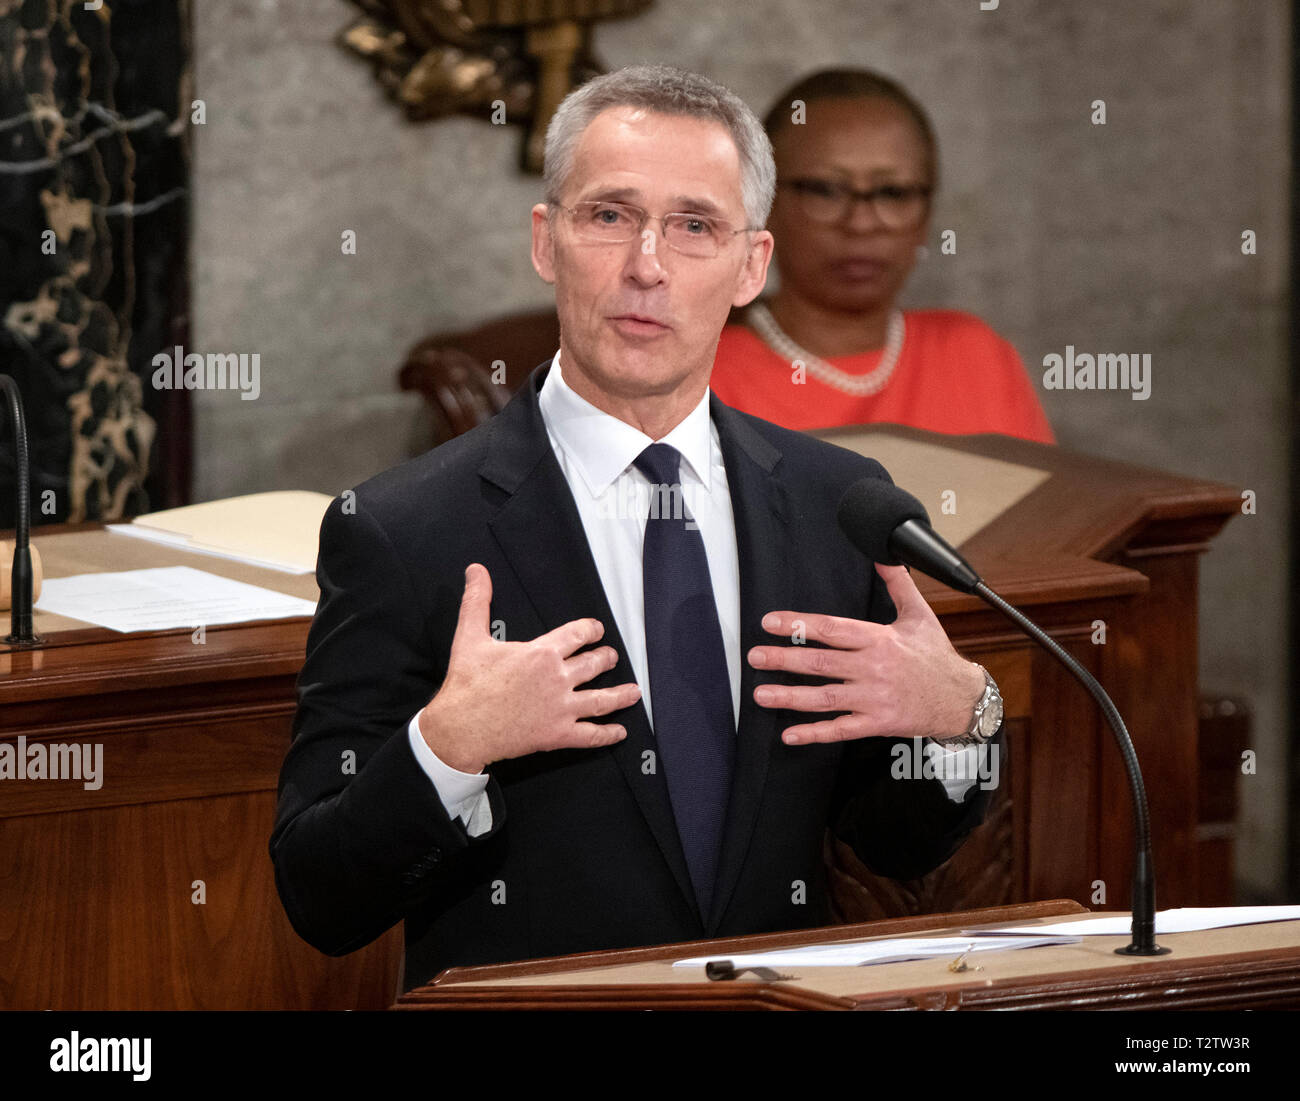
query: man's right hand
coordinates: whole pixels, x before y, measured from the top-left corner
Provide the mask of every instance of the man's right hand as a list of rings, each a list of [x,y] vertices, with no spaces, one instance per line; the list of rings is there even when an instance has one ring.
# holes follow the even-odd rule
[[[622,741],[627,731],[620,725],[582,721],[585,717],[602,715],[634,705],[641,696],[635,681],[608,688],[577,691],[577,687],[617,665],[617,650],[608,646],[578,654],[574,651],[603,637],[604,626],[595,619],[573,620],[528,642],[497,641],[490,633],[491,578],[485,566],[474,562],[466,569],[466,583],[443,685],[418,716],[419,730],[436,757],[451,767],[467,773],[481,772],[491,762],[559,748],[592,748]]]

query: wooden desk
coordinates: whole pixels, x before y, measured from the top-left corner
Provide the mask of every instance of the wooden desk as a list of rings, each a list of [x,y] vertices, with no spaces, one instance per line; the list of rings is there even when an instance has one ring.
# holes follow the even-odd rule
[[[400,928],[343,960],[323,957],[293,934],[277,898],[267,849],[280,765],[287,747],[308,620],[208,628],[201,646],[186,631],[123,636],[99,628],[55,634],[41,650],[0,651],[0,738],[103,743],[106,783],[94,792],[75,782],[3,781],[0,803],[0,1006],[41,1009],[379,1008],[392,1002],[400,960]],[[964,548],[992,586],[1021,605],[1106,684],[1130,724],[1150,790],[1161,907],[1196,903],[1196,555],[1240,504],[1235,490],[1002,438],[932,437],[950,447],[1046,468],[1052,477]],[[1128,905],[1129,815],[1122,768],[1089,698],[1048,658],[977,602],[921,579],[921,585],[959,649],[994,672],[1008,701],[1008,752],[992,816],[950,863],[912,884],[875,879],[842,846],[828,847],[837,904],[845,921],[968,909],[1036,898],[1067,898],[1113,909]],[[129,569],[144,564],[123,549],[108,568]],[[68,527],[43,528],[33,537],[50,559],[45,542]],[[1090,642],[1098,618],[1109,627],[1105,646]],[[188,564],[219,571],[219,560],[199,557]],[[207,893],[203,905],[190,901],[199,880]],[[1106,902],[1093,901],[1098,880],[1106,885]]]
[[[814,930],[564,957],[485,967],[447,969],[431,983],[400,996],[394,1009],[614,1009],[803,1010],[1104,1009],[1300,1009],[1300,921],[1163,935],[1156,939],[1173,954],[1141,960],[1116,955],[1114,949],[1128,943],[1128,937],[1084,937],[1083,943],[979,954],[967,957],[968,971],[952,973],[949,957],[858,967],[780,967],[793,976],[789,981],[763,982],[750,975],[727,981],[708,981],[702,967],[673,968],[673,960],[707,956],[716,957],[808,944],[915,935],[947,936],[969,928],[1045,924],[1088,913],[1067,899],[1048,902]]]
[[[0,1007],[31,1009],[377,1009],[389,1005],[396,990],[401,954],[400,927],[358,953],[336,960],[322,955],[294,934],[277,897],[268,849],[280,766],[290,741],[295,679],[303,659],[308,618],[206,629],[202,645],[187,630],[123,635],[99,627],[58,633],[41,649],[0,653],[0,737],[103,744],[103,784],[91,791],[75,780],[5,780],[0,801]],[[282,587],[289,575],[256,576],[218,559],[166,550],[119,535],[109,569],[184,564]],[[51,561],[58,534],[96,529],[96,524],[39,528],[32,537]],[[206,901],[192,902],[200,880]]]

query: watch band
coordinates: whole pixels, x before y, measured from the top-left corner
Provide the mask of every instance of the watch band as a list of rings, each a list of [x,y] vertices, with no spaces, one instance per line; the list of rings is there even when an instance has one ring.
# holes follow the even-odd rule
[[[985,690],[975,705],[970,727],[966,733],[955,738],[935,739],[943,746],[951,748],[986,745],[994,738],[1001,729],[1003,717],[1002,710],[1002,699],[995,681],[985,668],[977,663],[973,663],[983,673],[985,680]],[[986,712],[996,707],[997,723],[987,734],[983,733],[983,720]]]

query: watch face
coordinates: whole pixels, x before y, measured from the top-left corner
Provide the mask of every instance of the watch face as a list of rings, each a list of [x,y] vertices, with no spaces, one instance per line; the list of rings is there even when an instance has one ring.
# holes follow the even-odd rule
[[[1000,696],[994,696],[989,702],[980,717],[979,728],[981,736],[989,739],[997,732],[1003,717],[1003,703]]]

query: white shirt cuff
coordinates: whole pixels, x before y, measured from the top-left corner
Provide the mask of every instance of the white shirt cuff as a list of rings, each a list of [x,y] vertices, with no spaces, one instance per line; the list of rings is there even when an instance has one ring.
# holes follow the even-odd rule
[[[941,740],[925,738],[923,747],[937,776],[943,784],[948,797],[959,804],[977,781],[990,788],[997,786],[998,778],[996,767],[990,770],[988,754],[990,745],[972,745],[950,748]]]
[[[486,793],[488,778],[487,773],[469,774],[455,769],[441,761],[428,745],[418,728],[418,711],[408,725],[408,738],[415,758],[434,786],[450,818],[460,817],[471,838],[491,830],[492,820],[490,802]]]

